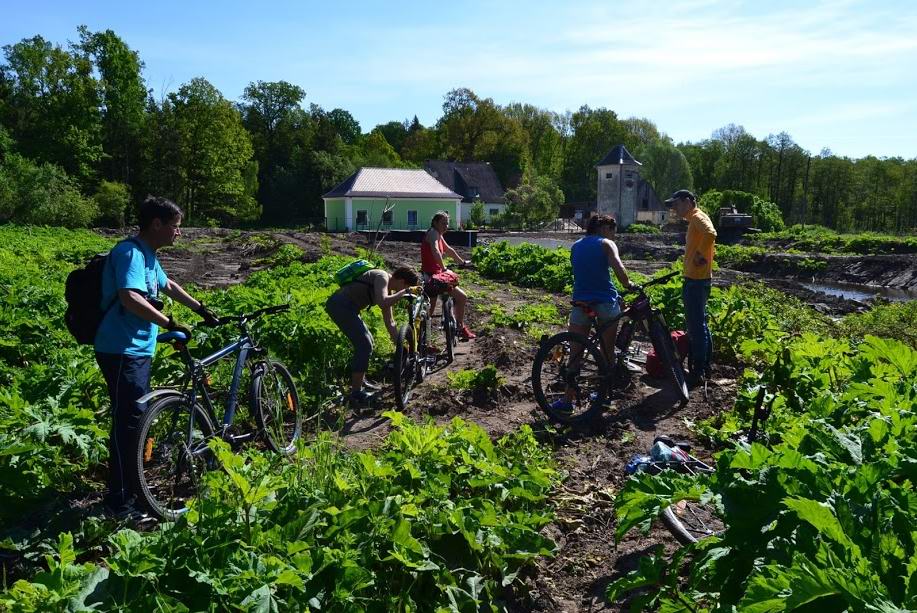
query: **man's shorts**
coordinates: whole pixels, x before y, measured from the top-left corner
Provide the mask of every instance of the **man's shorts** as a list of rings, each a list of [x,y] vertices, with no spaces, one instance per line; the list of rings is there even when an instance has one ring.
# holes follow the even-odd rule
[[[601,303],[595,303],[591,305],[592,310],[596,313],[599,324],[604,323],[620,314],[621,311],[618,302],[605,302]],[[585,327],[591,325],[591,320],[582,307],[577,306],[573,306],[569,320],[569,324]]]

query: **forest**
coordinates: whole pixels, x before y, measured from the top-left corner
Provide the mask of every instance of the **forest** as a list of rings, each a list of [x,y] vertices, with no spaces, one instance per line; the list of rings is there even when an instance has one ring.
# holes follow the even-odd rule
[[[642,163],[641,174],[663,198],[675,189],[689,187],[701,195],[713,191],[737,193],[776,204],[785,224],[819,224],[842,232],[869,231],[904,233],[917,228],[917,159],[871,156],[857,159],[836,155],[827,147],[816,153],[805,150],[777,126],[763,139],[749,133],[740,125],[728,123],[700,142],[675,142],[649,118],[619,116],[612,108],[587,106],[559,112],[519,102],[502,105],[463,86],[445,92],[440,119],[425,127],[408,108],[404,117],[368,128],[342,107],[328,110],[310,102],[304,84],[253,79],[242,92],[221,92],[202,75],[157,97],[145,80],[141,53],[111,30],[94,32],[81,25],[75,41],[60,44],[37,35],[4,46],[0,74],[0,222],[78,227],[119,226],[132,222],[137,203],[150,193],[165,196],[181,204],[192,224],[234,226],[322,226],[322,195],[361,166],[420,167],[429,159],[490,162],[506,188],[519,193],[548,193],[550,202],[585,203],[596,201],[595,164],[615,145],[623,143]]]

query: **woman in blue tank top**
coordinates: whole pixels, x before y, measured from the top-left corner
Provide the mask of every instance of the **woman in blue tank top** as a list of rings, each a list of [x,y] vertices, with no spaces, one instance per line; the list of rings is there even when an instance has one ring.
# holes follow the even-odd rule
[[[599,325],[619,315],[618,293],[611,279],[610,270],[614,270],[615,275],[624,287],[628,288],[632,286],[613,240],[616,229],[616,219],[607,215],[593,215],[587,223],[587,235],[577,241],[571,248],[571,260],[574,278],[572,299],[574,303],[569,322],[569,331],[588,337],[592,322],[591,318],[579,303],[583,303],[596,313]],[[554,402],[552,406],[556,411],[572,411],[572,402],[576,393],[576,389],[568,388],[564,397]],[[617,326],[613,324],[603,334],[604,347],[614,350]],[[575,368],[582,354],[582,346],[575,345],[571,347],[570,367]]]

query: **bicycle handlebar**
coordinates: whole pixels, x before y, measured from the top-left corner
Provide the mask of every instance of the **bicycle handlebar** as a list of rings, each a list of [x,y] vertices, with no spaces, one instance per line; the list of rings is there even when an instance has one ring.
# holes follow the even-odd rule
[[[658,285],[664,283],[680,274],[678,271],[675,271],[654,279],[653,279],[642,285],[635,284],[636,288],[631,290],[625,289],[626,292],[631,293],[643,293],[646,288],[654,285]]]
[[[282,304],[259,309],[251,313],[238,315],[224,316],[219,318],[219,326],[235,323],[239,324],[259,318],[265,315],[270,315],[290,310],[290,304]]]

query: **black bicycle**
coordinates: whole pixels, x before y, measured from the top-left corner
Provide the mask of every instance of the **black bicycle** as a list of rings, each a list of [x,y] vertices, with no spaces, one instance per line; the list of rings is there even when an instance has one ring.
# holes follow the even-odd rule
[[[289,310],[288,304],[262,308],[250,314],[221,318],[219,325],[237,325],[239,334],[236,340],[212,354],[198,360],[191,357],[185,333],[175,331],[159,334],[157,341],[170,343],[177,348],[185,364],[185,373],[178,388],[158,389],[142,397],[138,402],[148,404],[140,423],[136,453],[141,502],[157,517],[172,521],[187,510],[189,501],[199,491],[202,473],[213,465],[213,458],[208,446],[208,441],[217,436],[234,446],[260,438],[275,452],[285,454],[293,452],[303,430],[303,420],[298,393],[292,376],[286,366],[268,356],[267,351],[256,343],[249,329],[249,324],[263,316]],[[222,419],[218,420],[208,368],[233,354],[236,358]],[[236,434],[232,428],[239,404],[243,378],[248,381],[248,403],[256,424],[255,430]]]
[[[645,288],[666,282],[680,273],[674,272],[653,280],[634,290],[637,295],[619,315],[602,324],[598,324],[593,306],[587,303],[573,302],[590,314],[592,322],[591,333],[589,337],[567,331],[542,339],[532,367],[532,382],[534,394],[539,407],[556,421],[568,423],[590,419],[604,407],[610,388],[626,369],[626,362],[637,327],[646,333],[662,363],[682,403],[687,403],[689,395],[683,366],[665,321],[660,311],[652,306]],[[620,324],[614,347],[606,348],[603,337],[607,328]],[[569,401],[569,410],[558,406],[561,400]]]

